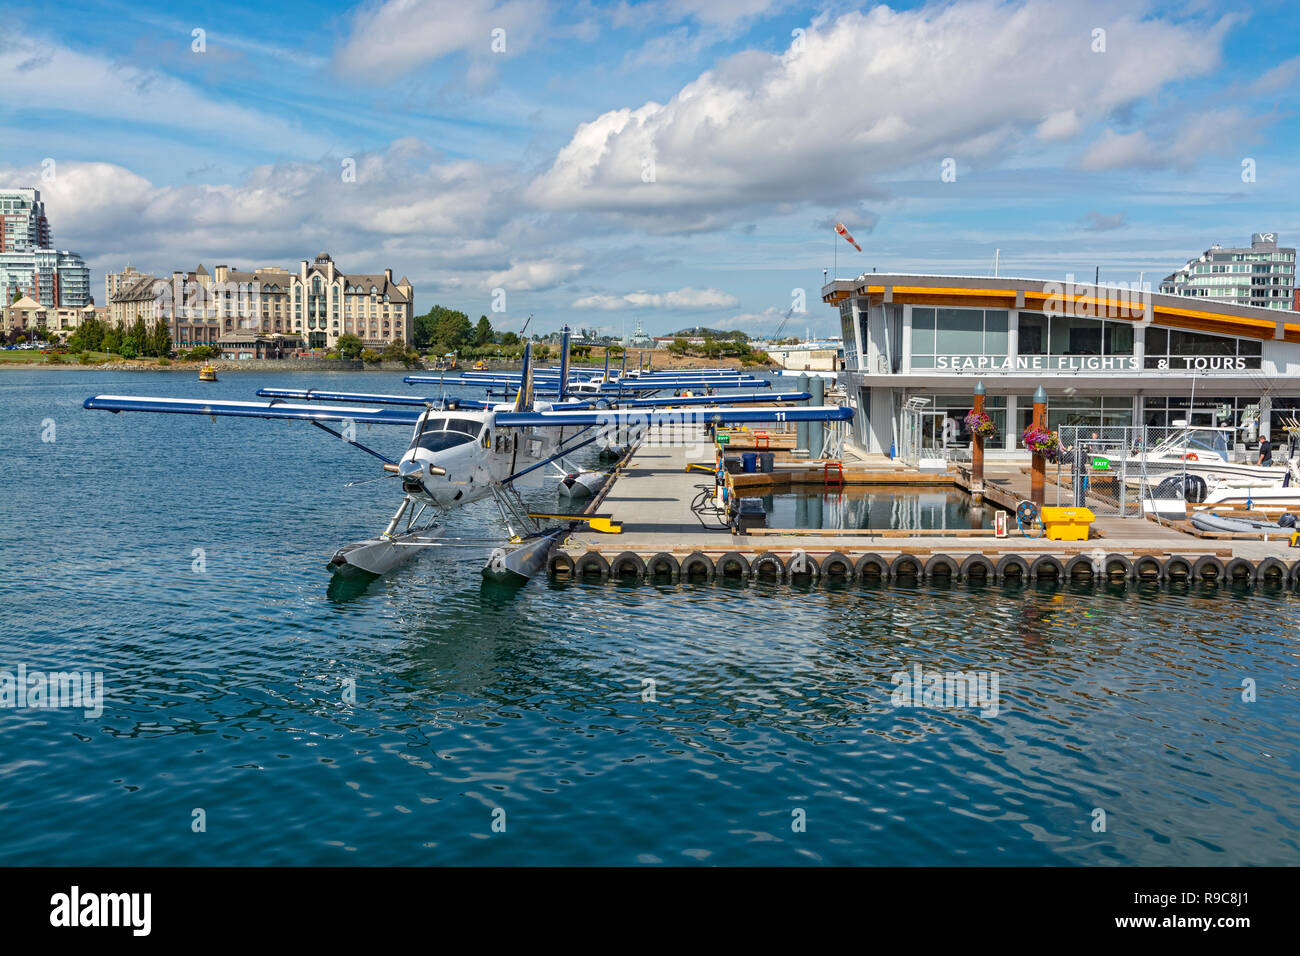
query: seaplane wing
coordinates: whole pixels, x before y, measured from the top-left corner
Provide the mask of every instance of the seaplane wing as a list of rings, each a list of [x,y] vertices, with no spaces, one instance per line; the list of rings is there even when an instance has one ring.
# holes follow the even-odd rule
[[[647,391],[670,389],[696,389],[771,388],[771,382],[754,377],[729,376],[714,378],[631,378],[618,382],[601,383],[602,393],[615,394],[621,392]],[[411,375],[404,377],[403,383],[413,385],[438,385],[513,390],[520,388],[521,380],[515,377],[487,378],[468,378],[444,379],[432,376]],[[559,379],[536,378],[532,381],[535,387],[558,391]],[[569,381],[565,389],[570,388],[577,382]]]
[[[706,425],[812,421],[847,421],[852,419],[853,410],[845,406],[744,407],[716,406],[703,408],[661,409],[633,409],[623,408],[611,410],[499,412],[494,416],[497,427],[548,427],[591,426],[625,427],[668,424],[673,425]]]
[[[271,419],[291,419],[321,422],[347,422],[415,426],[422,412],[415,409],[391,408],[354,408],[317,405],[296,405],[279,402],[268,403],[137,396],[98,395],[85,399],[83,408],[119,412],[146,412]]]
[[[262,388],[256,394],[261,397],[289,400],[316,401],[373,404],[381,405],[386,404],[424,407],[431,406],[436,410],[460,409],[481,410],[495,407],[500,402],[487,402],[454,396],[439,398],[412,395],[323,391],[315,389],[300,390],[296,389]],[[579,409],[591,407],[592,402],[574,400],[551,405],[557,409]]]
[[[720,404],[717,396],[695,396],[685,397],[662,396],[651,398],[626,400],[623,404],[630,408],[651,408],[669,406],[699,406]],[[786,392],[765,394],[752,393],[726,396],[726,404],[793,402],[807,400],[812,396],[808,392]]]
[[[453,403],[460,408],[473,409],[484,409],[492,406],[485,402],[462,398],[440,399],[407,394],[379,394],[329,391],[310,389],[261,388],[255,393],[260,397],[287,400],[356,403],[384,405],[418,406],[422,408],[430,404],[440,410],[446,403]]]

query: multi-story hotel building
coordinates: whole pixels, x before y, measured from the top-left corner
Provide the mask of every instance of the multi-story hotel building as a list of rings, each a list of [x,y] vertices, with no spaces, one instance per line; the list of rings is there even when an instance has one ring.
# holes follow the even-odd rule
[[[1279,247],[1276,233],[1257,233],[1252,235],[1250,248],[1223,248],[1217,243],[1161,282],[1161,293],[1208,299],[1235,304],[1291,310],[1294,304],[1296,249],[1292,247]]]
[[[986,388],[986,408],[997,428],[1000,454],[1016,456],[1032,414],[1032,395],[1041,384],[1048,394],[1048,426],[1171,426],[1176,423],[1240,428],[1257,405],[1259,432],[1282,437],[1284,419],[1300,417],[1300,316],[1291,311],[1159,293],[1028,279],[873,273],[830,282],[822,288],[823,301],[840,309],[846,364],[838,376],[855,411],[853,441],[868,452],[887,453],[899,444],[908,399],[919,398],[923,447],[939,447],[946,432],[961,442],[969,439],[961,420],[971,407],[973,386],[981,380]]]
[[[144,278],[154,278],[138,271],[129,263],[122,272],[107,272],[104,277],[105,283],[105,295],[104,302],[110,305],[114,298],[122,294],[129,288]]]
[[[30,188],[0,190],[0,294],[7,303],[17,294],[27,296],[45,306],[78,308],[92,303],[89,272],[83,259],[75,253],[53,248],[52,235],[39,190]]]
[[[179,348],[218,344],[224,336],[242,332],[281,337],[312,348],[333,348],[343,334],[357,335],[370,347],[381,348],[393,340],[410,343],[412,332],[413,287],[405,277],[395,283],[390,269],[381,274],[352,274],[340,272],[327,252],[319,254],[312,263],[303,259],[296,274],[275,266],[245,272],[219,264],[210,273],[202,264],[189,273],[174,272],[170,279],[139,278],[111,299],[111,320],[117,323],[132,323],[138,315],[148,322],[160,317],[168,320],[174,344]]]
[[[294,331],[302,334],[310,348],[331,348],[342,334],[354,334],[371,346],[381,346],[394,340],[410,344],[412,336],[413,287],[406,277],[394,282],[391,268],[380,274],[348,274],[339,272],[328,253],[320,253],[312,263],[302,260],[292,288]]]

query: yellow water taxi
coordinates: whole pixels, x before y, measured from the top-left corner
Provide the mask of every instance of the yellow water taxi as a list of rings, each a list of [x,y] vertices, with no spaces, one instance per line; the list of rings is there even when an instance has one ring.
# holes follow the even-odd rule
[[[215,366],[207,365],[202,367],[199,373],[199,380],[205,382],[215,382],[218,380],[217,375],[217,370]]]

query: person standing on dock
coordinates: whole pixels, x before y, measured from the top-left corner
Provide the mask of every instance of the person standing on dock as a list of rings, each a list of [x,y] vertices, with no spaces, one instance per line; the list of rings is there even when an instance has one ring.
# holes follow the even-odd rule
[[[1256,465],[1267,466],[1273,465],[1273,455],[1272,446],[1266,434],[1260,434],[1259,455]]]

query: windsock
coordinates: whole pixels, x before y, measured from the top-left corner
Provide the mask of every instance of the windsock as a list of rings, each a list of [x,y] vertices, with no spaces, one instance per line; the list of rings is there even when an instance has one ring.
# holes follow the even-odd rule
[[[860,252],[862,251],[861,247],[847,230],[843,223],[837,223],[835,227],[835,231],[844,238]]]

